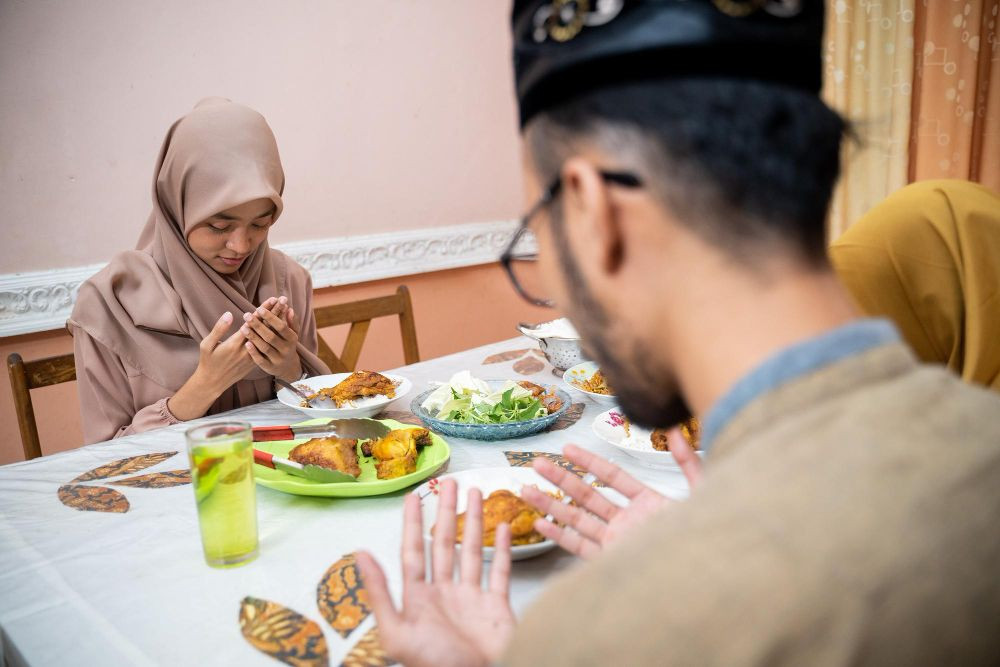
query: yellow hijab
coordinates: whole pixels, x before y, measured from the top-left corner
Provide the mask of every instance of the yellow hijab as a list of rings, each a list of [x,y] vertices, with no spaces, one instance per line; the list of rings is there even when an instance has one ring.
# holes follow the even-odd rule
[[[887,316],[895,322],[907,342],[923,361],[944,363],[964,379],[1000,391],[1000,195],[980,185],[955,179],[916,182],[893,194],[862,217],[830,247],[830,256],[836,271],[865,314]]]

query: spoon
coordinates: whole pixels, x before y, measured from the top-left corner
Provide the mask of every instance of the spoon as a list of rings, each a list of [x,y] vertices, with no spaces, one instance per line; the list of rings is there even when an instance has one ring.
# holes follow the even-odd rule
[[[566,340],[579,340],[579,336],[575,331],[571,324],[567,321],[563,324],[564,317],[556,320],[536,324],[532,324],[521,322],[516,327],[519,332],[526,336],[534,339],[543,342],[547,339]],[[548,327],[552,333],[539,333],[544,327]]]
[[[524,335],[539,341],[540,337],[537,333],[537,329],[542,325],[538,324],[534,325],[522,322],[517,325],[517,329]]]
[[[298,387],[277,377],[274,377],[275,382],[281,386],[287,389],[300,398],[310,407],[322,409],[331,407],[333,401],[325,397],[321,398],[310,398],[310,395]]]

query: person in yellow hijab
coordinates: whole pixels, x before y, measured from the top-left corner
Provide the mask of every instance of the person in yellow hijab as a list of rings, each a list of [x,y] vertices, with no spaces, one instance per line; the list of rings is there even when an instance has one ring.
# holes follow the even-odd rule
[[[932,180],[913,183],[896,192],[859,219],[830,247],[830,258],[838,274],[865,314],[885,316],[893,320],[910,346],[923,361],[943,363],[968,382],[981,384],[1000,392],[1000,195],[979,184],[956,180]]]

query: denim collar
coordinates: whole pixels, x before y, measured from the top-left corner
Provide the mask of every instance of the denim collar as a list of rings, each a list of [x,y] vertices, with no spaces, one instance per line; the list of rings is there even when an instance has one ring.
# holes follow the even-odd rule
[[[715,439],[729,422],[752,401],[790,381],[809,374],[823,367],[863,352],[871,348],[901,340],[897,330],[888,320],[870,318],[857,320],[786,348],[771,356],[735,383],[710,409],[704,418],[701,439],[701,449],[707,453]]]

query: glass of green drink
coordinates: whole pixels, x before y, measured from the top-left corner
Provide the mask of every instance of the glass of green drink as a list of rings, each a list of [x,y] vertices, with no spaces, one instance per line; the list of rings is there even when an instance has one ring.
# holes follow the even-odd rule
[[[232,421],[211,423],[189,429],[185,432],[190,460],[192,484],[195,494],[202,541],[206,562],[213,567],[230,567],[240,565],[252,560],[258,555],[258,540],[255,489],[252,468],[253,464],[251,427],[248,423]]]

